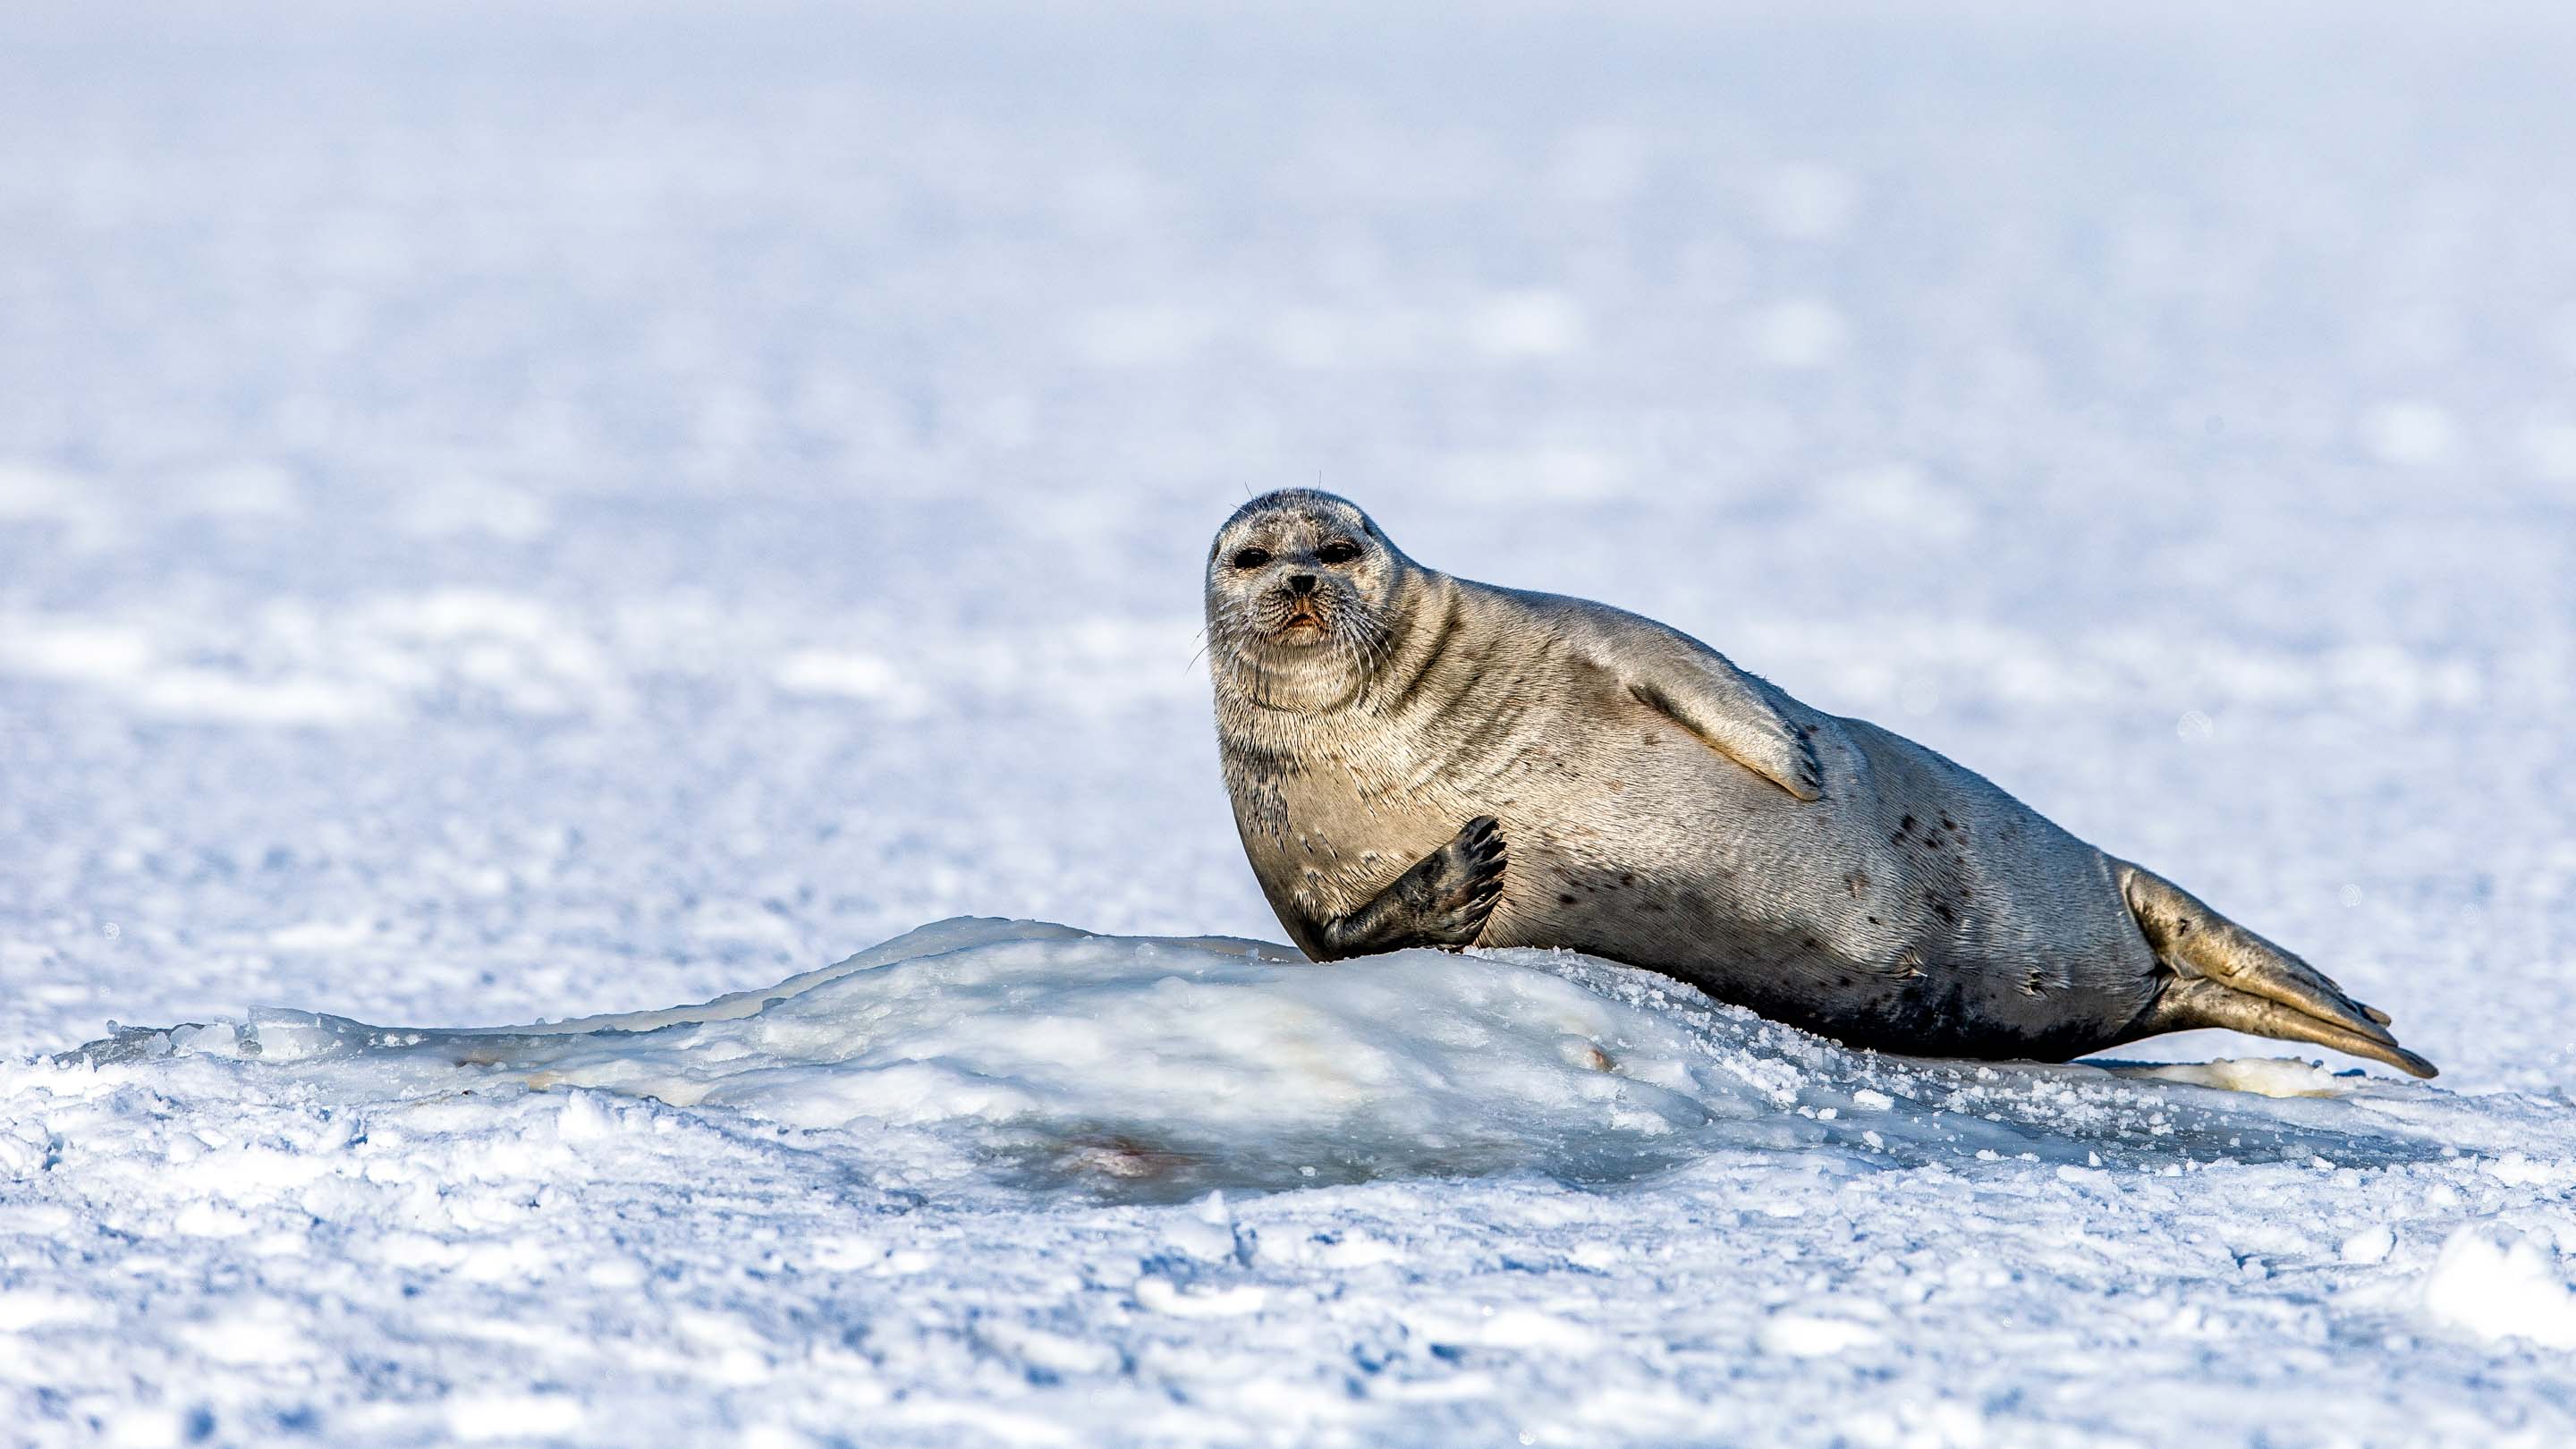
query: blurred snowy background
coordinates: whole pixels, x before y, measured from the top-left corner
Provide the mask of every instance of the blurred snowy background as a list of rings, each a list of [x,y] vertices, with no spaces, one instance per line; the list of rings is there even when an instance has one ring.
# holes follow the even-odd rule
[[[2443,1088],[2563,1097],[2576,1035],[2576,577],[2576,27],[2556,8],[1908,6],[1253,10],[561,4],[14,7],[0,20],[0,1051],[19,1063],[130,1021],[202,1020],[273,1002],[402,1024],[483,1024],[662,1005],[760,985],[949,914],[1037,917],[1107,932],[1275,936],[1224,811],[1194,640],[1205,538],[1247,491],[1317,482],[1358,499],[1416,556],[1454,573],[1608,599],[1690,630],[1815,704],[1903,729],[2320,962],[2446,1068]],[[555,1408],[439,1411],[454,1382],[344,1365],[217,1389],[183,1333],[143,1390],[73,1352],[17,1408],[135,1439],[606,1432],[581,1371]],[[47,1212],[136,1192],[162,1138],[117,1138],[89,1180],[31,1065],[9,1077],[26,1178],[0,1187],[0,1330],[135,1335],[151,1306]],[[2419,1428],[2546,1441],[2546,1355],[2511,1370],[2471,1354],[2389,1388]],[[2006,1382],[1946,1411],[1931,1347],[1913,1418],[1888,1409],[1883,1442],[2077,1442],[2113,1430]],[[1513,1373],[1347,1431],[1507,1443]],[[2204,1434],[2368,1443],[2369,1416],[2304,1439],[2270,1392],[2212,1402]],[[1094,1372],[1151,1384],[1134,1350],[1033,1349],[1015,1394]],[[2512,1202],[2576,1237],[2565,1130]],[[2411,1341],[2300,1301],[2251,1339]],[[742,1430],[737,1398],[682,1395],[638,1434]],[[1325,1432],[1242,1400],[1180,1438]],[[1761,1437],[1866,1436],[1824,1395]],[[186,1253],[171,1302],[203,1308],[231,1268]],[[279,1309],[306,1348],[337,1333],[319,1288]],[[247,1108],[217,1099],[142,1111],[179,1136]],[[906,1434],[1010,1437],[968,1415]]]

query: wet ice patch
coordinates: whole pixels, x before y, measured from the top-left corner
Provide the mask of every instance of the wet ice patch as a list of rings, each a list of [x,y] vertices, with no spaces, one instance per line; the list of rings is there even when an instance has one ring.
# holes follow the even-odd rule
[[[818,1133],[865,1134],[894,1158],[966,1163],[1001,1184],[1162,1200],[1223,1188],[1278,1189],[1377,1179],[1537,1173],[1572,1182],[1620,1183],[1723,1152],[1809,1152],[1870,1164],[2030,1162],[2169,1171],[2226,1161],[2351,1162],[2420,1158],[2436,1150],[2425,1133],[2346,1098],[2422,1090],[2301,1074],[2298,1064],[2221,1064],[2127,1076],[2093,1067],[1941,1063],[1853,1051],[1712,1001],[1665,977],[1568,953],[1517,951],[1472,956],[1426,951],[1316,965],[1278,947],[1234,940],[1105,937],[1041,923],[961,919],[926,927],[830,967],[695,1006],[493,1030],[391,1029],[303,1011],[262,1010],[243,1023],[129,1031],[85,1051],[96,1060],[223,1056],[306,1077],[336,1100],[584,1088]],[[2212,1087],[2270,1090],[2316,1081],[2339,1088],[2334,1099],[2268,1102]]]
[[[2273,1098],[2328,1098],[2346,1096],[2362,1089],[2368,1079],[2358,1074],[2347,1076],[2332,1073],[2316,1063],[2288,1058],[2223,1059],[2202,1063],[2170,1063],[2111,1068],[2119,1074],[2137,1079],[2177,1082]]]

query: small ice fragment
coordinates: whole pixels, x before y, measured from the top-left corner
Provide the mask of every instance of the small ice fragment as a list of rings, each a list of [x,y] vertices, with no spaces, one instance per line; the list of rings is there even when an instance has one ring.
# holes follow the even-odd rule
[[[1267,1301],[1267,1290],[1259,1285],[1247,1284],[1217,1290],[1183,1290],[1164,1277],[1144,1277],[1137,1282],[1134,1292],[1139,1305],[1151,1311],[1178,1317],[1214,1317],[1237,1316],[1258,1312]]]
[[[1761,1347],[1771,1353],[1800,1358],[1828,1356],[1880,1342],[1882,1334],[1871,1326],[1844,1319],[1819,1317],[1793,1313],[1780,1313],[1765,1322],[1756,1336]]]
[[[2461,1227],[2448,1237],[2425,1283],[2425,1304],[2431,1316],[2489,1341],[2520,1337],[2556,1349],[2576,1348],[2576,1290],[2567,1281],[2563,1264],[2530,1240],[2481,1225]]]

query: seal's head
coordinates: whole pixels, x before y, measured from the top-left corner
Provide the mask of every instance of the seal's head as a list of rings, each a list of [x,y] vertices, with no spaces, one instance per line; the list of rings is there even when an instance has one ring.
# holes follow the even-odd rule
[[[1266,699],[1293,696],[1314,703],[1346,696],[1360,684],[1394,637],[1414,567],[1355,505],[1332,494],[1306,489],[1275,491],[1247,502],[1218,531],[1207,562],[1205,604],[1211,655],[1219,671],[1243,670],[1272,686],[1253,691]]]

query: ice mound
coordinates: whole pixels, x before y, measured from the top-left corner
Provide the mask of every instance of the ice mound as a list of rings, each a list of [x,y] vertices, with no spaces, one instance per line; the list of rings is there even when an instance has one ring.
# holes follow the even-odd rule
[[[927,926],[831,967],[697,1006],[486,1031],[391,1029],[301,1011],[259,1010],[244,1024],[127,1031],[80,1054],[101,1063],[172,1056],[231,1058],[233,1070],[295,1073],[335,1100],[592,1089],[868,1143],[889,1160],[945,1164],[1008,1184],[1146,1198],[1387,1178],[1539,1173],[1567,1181],[1614,1184],[1719,1154],[1801,1152],[1886,1164],[2015,1160],[2163,1171],[2220,1160],[2393,1161],[2437,1152],[2429,1135],[2377,1107],[2427,1090],[2269,1068],[2155,1080],[2092,1067],[1933,1062],[1851,1050],[1729,1007],[1658,975],[1564,952],[1414,953],[1312,965],[1285,948],[1238,940],[1106,937],[1037,922],[961,918]],[[2273,1102],[2215,1089],[2240,1077],[2329,1095]]]

